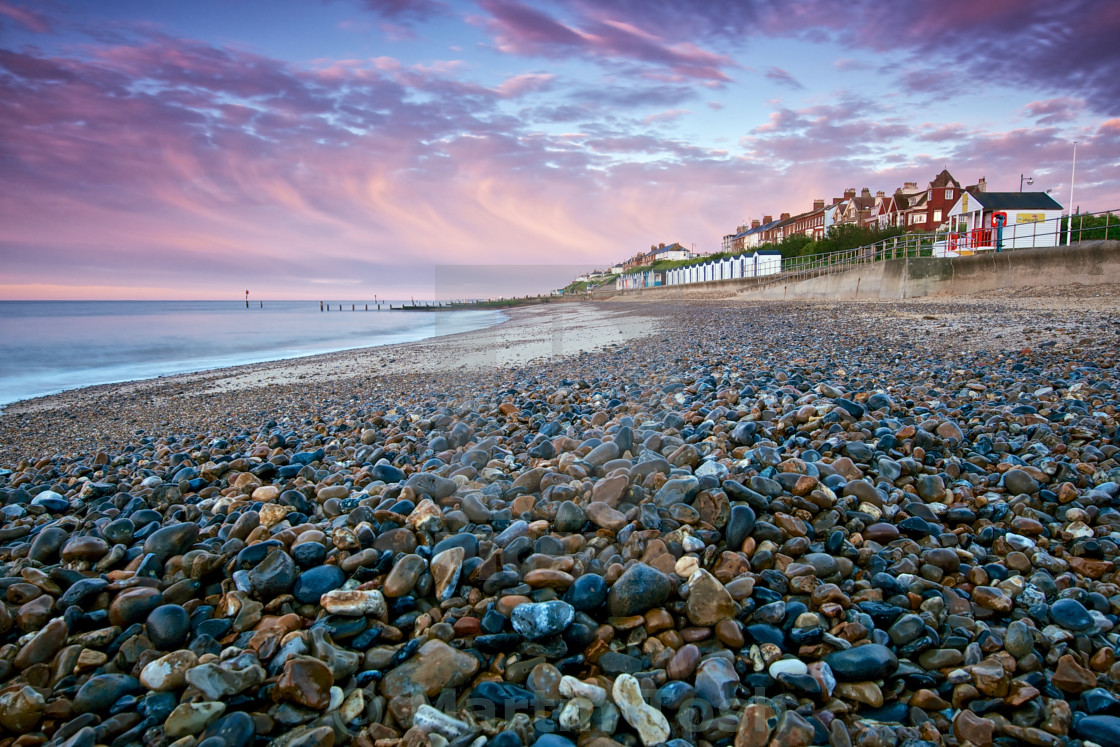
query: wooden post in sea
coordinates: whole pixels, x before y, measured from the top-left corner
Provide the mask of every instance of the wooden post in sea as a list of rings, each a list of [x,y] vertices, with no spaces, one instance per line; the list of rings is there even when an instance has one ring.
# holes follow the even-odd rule
[[[249,290],[245,290],[245,305],[248,310],[249,307]]]
[[[323,312],[324,310],[324,302],[322,301],[320,301],[320,311]]]

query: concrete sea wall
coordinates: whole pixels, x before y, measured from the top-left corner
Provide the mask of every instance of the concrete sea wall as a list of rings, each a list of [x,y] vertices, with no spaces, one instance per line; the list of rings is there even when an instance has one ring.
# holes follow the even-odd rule
[[[1070,246],[1027,249],[948,259],[928,257],[887,260],[839,273],[793,282],[761,285],[757,279],[732,280],[622,292],[604,290],[596,293],[594,298],[650,301],[676,299],[731,297],[751,299],[899,299],[938,295],[970,295],[1002,289],[1052,287],[1075,284],[1086,285],[1120,284],[1120,241],[1091,241]]]

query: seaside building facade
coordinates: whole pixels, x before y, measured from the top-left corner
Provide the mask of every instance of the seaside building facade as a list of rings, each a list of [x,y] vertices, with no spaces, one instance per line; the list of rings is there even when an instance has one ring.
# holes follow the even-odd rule
[[[948,221],[951,227],[945,241],[935,246],[935,254],[942,256],[959,256],[998,248],[1011,249],[1058,246],[1061,242],[1061,228],[1062,206],[1045,192],[985,192],[966,190],[948,211]]]

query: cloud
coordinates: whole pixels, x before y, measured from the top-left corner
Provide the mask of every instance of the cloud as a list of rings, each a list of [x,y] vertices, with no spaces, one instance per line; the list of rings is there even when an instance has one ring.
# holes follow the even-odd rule
[[[547,90],[554,80],[555,75],[544,73],[524,73],[507,78],[496,90],[498,94],[504,98],[514,98],[531,93]]]
[[[7,291],[41,287],[46,266],[56,287],[118,287],[124,275],[138,288],[157,288],[171,276],[182,289],[165,288],[167,298],[180,292],[221,294],[252,277],[262,293],[288,297],[322,293],[308,289],[307,278],[344,276],[370,282],[390,275],[419,282],[417,268],[447,260],[449,247],[472,261],[500,263],[530,259],[559,256],[591,265],[605,254],[625,256],[635,231],[649,232],[651,223],[616,157],[642,151],[672,167],[706,154],[686,144],[648,137],[641,143],[621,129],[613,141],[600,135],[547,136],[498,110],[499,101],[550,85],[548,74],[516,75],[494,90],[452,79],[455,68],[406,66],[392,59],[338,61],[306,70],[251,53],[150,33],[129,45],[94,46],[83,59],[7,52],[0,60],[0,157],[6,165],[0,200],[5,262],[0,282]],[[666,170],[643,178],[677,195],[676,179]],[[700,197],[681,199],[699,211]]]
[[[947,54],[923,41],[866,39],[810,12],[814,3],[792,6],[780,22],[772,6],[716,1],[722,20],[704,6],[556,0],[547,11],[506,0],[487,0],[479,23],[506,54],[594,60],[606,74],[594,82],[527,66],[508,66],[506,78],[472,79],[477,69],[407,56],[317,60],[311,66],[288,63],[255,50],[185,39],[151,26],[100,28],[82,43],[0,50],[0,226],[0,292],[15,294],[14,288],[120,288],[122,280],[166,294],[243,292],[245,279],[275,297],[309,297],[329,293],[307,279],[345,277],[371,287],[399,278],[420,294],[433,265],[464,261],[491,264],[564,261],[589,266],[630,255],[643,244],[678,240],[712,249],[746,215],[806,210],[813,199],[853,186],[892,190],[904,181],[926,181],[947,165],[965,183],[986,175],[994,188],[1030,171],[1039,185],[1067,192],[1072,139],[1079,138],[1077,190],[1100,208],[1120,205],[1120,114],[1080,128],[1064,115],[1091,101],[1087,91],[1108,83],[1075,81],[1081,88],[1032,102],[1019,113],[1035,119],[985,126],[913,116],[896,97],[842,92],[771,102],[768,122],[736,121],[746,137],[717,151],[711,142],[666,138],[656,123],[721,105],[704,87],[722,82],[688,67],[689,62],[725,76],[738,68],[718,54],[765,32],[795,35],[797,26],[859,42],[852,54],[883,44],[879,57],[896,61],[882,80],[889,88],[898,71],[929,73]],[[962,56],[942,79],[967,78],[980,62]],[[960,16],[965,31],[982,22],[970,13]],[[727,116],[740,116],[739,103],[727,98]]]
[[[1066,96],[1031,102],[1025,108],[1029,116],[1034,117],[1038,124],[1053,124],[1071,121],[1077,113],[1084,109],[1086,101]]]
[[[688,41],[671,43],[634,25],[617,20],[598,20],[582,16],[577,25],[565,23],[544,12],[512,0],[480,0],[479,5],[489,16],[478,21],[492,34],[498,49],[509,54],[555,57],[585,54],[600,60],[638,62],[669,70],[678,80],[696,79],[722,83],[730,80],[723,70],[737,66],[730,57],[707,51]]]
[[[51,33],[54,29],[53,24],[44,15],[14,4],[5,0],[0,0],[0,16],[14,21],[27,30],[36,33]]]
[[[804,89],[804,87],[792,74],[785,70],[775,66],[767,67],[765,74],[766,78],[779,84],[794,89]]]
[[[642,121],[646,124],[651,124],[661,122],[668,122],[676,120],[691,113],[688,109],[675,109],[673,110],[663,111],[646,116]]]
[[[448,4],[437,0],[361,0],[361,4],[368,10],[382,17],[401,22],[416,21],[424,21],[433,17],[447,14],[449,10]]]
[[[896,74],[909,91],[943,98],[963,79],[983,80],[1000,89],[1047,91],[1084,100],[1088,109],[1111,116],[1120,113],[1120,55],[1115,54],[1115,41],[1120,33],[1120,4],[1103,0],[1068,0],[1059,4],[1049,0],[945,0],[939,3],[891,3],[853,2],[839,13],[831,0],[801,0],[795,3],[723,0],[684,4],[670,0],[557,0],[558,5],[579,17],[581,29],[608,19],[625,20],[666,46],[680,41],[722,49],[748,49],[755,38],[780,37],[831,41],[854,52],[834,64],[840,69],[876,64],[890,77]]]

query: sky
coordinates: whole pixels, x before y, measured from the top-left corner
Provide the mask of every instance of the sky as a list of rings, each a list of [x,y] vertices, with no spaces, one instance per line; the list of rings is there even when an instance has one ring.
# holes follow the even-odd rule
[[[534,292],[562,286],[577,270],[607,267],[663,241],[718,252],[722,236],[761,216],[803,212],[851,187],[892,192],[906,182],[927,183],[945,167],[965,186],[985,177],[990,191],[1018,191],[1021,175],[1062,203],[1088,212],[1120,208],[1120,4],[1112,0],[942,0],[936,3],[802,0],[474,0],[0,0],[0,299],[202,299],[255,298],[341,300],[489,296],[499,285]]]

